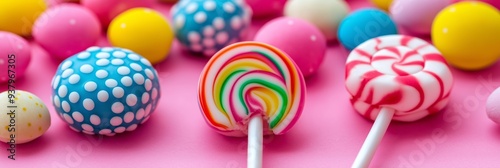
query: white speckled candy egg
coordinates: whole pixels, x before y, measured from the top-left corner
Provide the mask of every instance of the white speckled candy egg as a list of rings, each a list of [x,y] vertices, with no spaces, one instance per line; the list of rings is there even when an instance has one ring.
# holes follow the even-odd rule
[[[33,94],[22,90],[15,90],[15,92],[3,91],[5,92],[0,93],[0,108],[2,109],[0,117],[0,141],[13,144],[20,144],[29,142],[43,135],[47,131],[51,124],[50,114],[43,101]]]

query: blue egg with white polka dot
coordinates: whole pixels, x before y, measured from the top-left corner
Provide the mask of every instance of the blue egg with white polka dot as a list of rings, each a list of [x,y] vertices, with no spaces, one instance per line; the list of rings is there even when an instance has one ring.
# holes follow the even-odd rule
[[[203,54],[210,57],[219,50],[229,45],[246,39],[247,34],[250,24],[252,12],[248,5],[242,0],[181,0],[173,6],[171,12],[174,24],[174,29],[176,33],[176,37],[181,44],[190,51]]]
[[[52,80],[52,102],[60,118],[68,124],[72,130],[89,134],[95,134],[112,136],[118,133],[135,130],[139,124],[146,122],[156,108],[160,97],[160,87],[157,73],[148,60],[141,56],[127,49],[107,47],[91,47],[86,50],[66,59],[59,65],[56,73]]]

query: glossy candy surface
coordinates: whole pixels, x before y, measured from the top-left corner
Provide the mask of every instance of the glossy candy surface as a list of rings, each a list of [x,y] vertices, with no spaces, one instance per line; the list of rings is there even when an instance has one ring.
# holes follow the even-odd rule
[[[138,125],[147,121],[156,108],[160,99],[160,87],[156,70],[152,67],[149,61],[141,56],[126,49],[106,47],[102,48],[96,47],[91,47],[67,59],[60,64],[52,81],[52,102],[59,116],[69,125],[71,129],[88,134],[96,134],[112,136],[125,131],[132,131],[136,129]]]
[[[291,59],[283,52],[276,48],[260,42],[240,42],[229,46],[221,50],[214,55],[206,65],[200,77],[198,92],[198,97],[201,110],[208,124],[214,129],[222,134],[229,136],[246,136],[247,132],[247,126],[249,118],[254,115],[261,115],[264,121],[264,134],[284,134],[296,123],[302,111],[305,100],[305,85],[304,80],[299,70]]]

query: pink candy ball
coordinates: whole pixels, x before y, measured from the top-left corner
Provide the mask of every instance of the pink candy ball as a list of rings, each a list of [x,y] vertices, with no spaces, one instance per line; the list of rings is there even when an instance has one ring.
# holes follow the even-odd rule
[[[444,8],[450,4],[450,0],[394,0],[390,8],[390,12],[395,22],[411,33],[415,34],[426,35],[430,34],[433,21],[436,15]]]
[[[290,56],[298,66],[305,78],[315,73],[323,61],[327,46],[326,38],[324,36],[315,26],[303,20],[289,17],[281,17],[272,20],[265,24],[257,33],[254,40],[257,41],[267,43],[280,49]]]
[[[95,13],[99,19],[103,27],[107,27],[112,20],[121,13],[129,9],[137,7],[145,7],[149,8],[152,7],[156,0],[81,0],[81,4],[89,9]]]
[[[16,80],[23,76],[30,62],[31,58],[31,48],[29,44],[26,40],[19,36],[10,32],[0,31],[0,83],[8,82],[9,78],[8,69],[13,71],[9,74],[15,73],[15,80]],[[12,66],[9,69],[9,65],[14,65],[14,70]]]
[[[283,11],[284,6],[287,1],[288,0],[246,0],[247,4],[249,5],[252,10],[254,18],[255,17],[260,17],[272,15],[277,15],[282,13]]]
[[[81,6],[73,4],[63,4],[49,9],[42,14],[37,20],[34,25],[33,31],[33,35],[36,41],[49,53],[55,57],[62,59],[67,58],[87,48],[96,44],[101,34],[101,27],[97,18],[91,11]]]

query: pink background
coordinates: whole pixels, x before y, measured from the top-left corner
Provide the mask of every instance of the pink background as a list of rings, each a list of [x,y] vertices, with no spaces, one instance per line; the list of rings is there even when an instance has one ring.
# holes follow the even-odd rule
[[[216,133],[207,126],[199,110],[196,97],[198,77],[207,59],[190,55],[179,50],[179,44],[175,43],[168,59],[156,67],[161,78],[162,90],[162,102],[149,121],[134,131],[112,137],[87,136],[70,130],[55,113],[50,100],[50,81],[59,62],[50,58],[38,45],[33,44],[33,58],[24,78],[17,81],[16,85],[20,89],[29,91],[39,96],[48,105],[53,121],[51,127],[42,137],[28,144],[18,145],[17,150],[16,161],[8,160],[7,144],[0,144],[0,167],[150,167],[215,167],[233,168],[246,167],[246,139],[225,137]],[[448,108],[438,114],[413,123],[392,123],[389,128],[372,162],[371,167],[498,167],[500,163],[500,127],[487,118],[484,109],[486,98],[496,87],[500,86],[500,63],[480,72],[467,72],[451,68],[456,81]],[[315,167],[350,167],[372,124],[352,110],[344,84],[344,65],[348,53],[335,44],[330,44],[326,57],[317,74],[307,79],[307,100],[303,114],[293,129],[287,135],[265,138],[264,147],[264,167],[308,168]],[[367,2],[350,0],[352,9],[371,5]],[[254,21],[252,28],[252,34],[267,20]],[[168,6],[156,6],[158,10],[168,15]],[[103,38],[99,45],[103,46],[108,45],[103,34]],[[6,90],[7,86],[0,85],[1,90]]]

